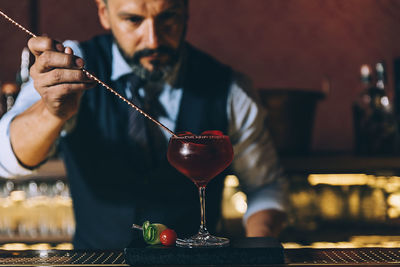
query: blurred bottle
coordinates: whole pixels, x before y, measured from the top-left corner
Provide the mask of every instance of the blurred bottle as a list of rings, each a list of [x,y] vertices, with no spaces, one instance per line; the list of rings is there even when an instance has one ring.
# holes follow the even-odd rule
[[[28,48],[26,47],[24,47],[21,54],[21,64],[19,72],[17,72],[16,79],[17,84],[21,89],[25,84],[27,82],[28,82],[30,75],[29,77],[30,59],[30,53]]]
[[[384,62],[380,62],[375,65],[376,77],[375,83],[373,86],[371,72],[369,66],[365,65],[361,66],[361,81],[363,90],[353,105],[353,110],[355,134],[355,149],[357,154],[368,155],[372,155],[393,154],[397,152],[398,146],[398,129],[393,109],[385,90],[386,76]]]
[[[355,102],[353,106],[353,117],[355,137],[354,144],[355,142],[355,151],[358,153],[365,153],[366,149],[365,147],[367,142],[366,137],[367,137],[365,133],[363,133],[365,126],[367,117],[370,116],[371,111],[370,107],[371,97],[369,93],[369,90],[372,85],[372,78],[371,69],[369,65],[363,64],[360,69],[360,74],[361,86],[362,90]]]
[[[12,82],[7,82],[3,84],[1,91],[6,103],[5,108],[6,106],[6,112],[10,110],[14,104],[15,102],[15,100],[19,92],[19,88],[17,84]]]
[[[0,82],[0,119],[3,116],[6,111],[6,102],[4,96],[3,98],[3,94],[1,90],[2,86],[1,80]]]
[[[19,88],[16,83],[6,82],[0,88],[0,118],[8,111],[11,109],[19,92]]]
[[[8,111],[11,109],[15,102],[17,96],[20,90],[25,84],[29,79],[30,55],[29,49],[26,47],[22,49],[21,58],[21,65],[19,70],[16,75],[16,79],[15,82],[7,82],[2,85],[0,83],[0,118]]]

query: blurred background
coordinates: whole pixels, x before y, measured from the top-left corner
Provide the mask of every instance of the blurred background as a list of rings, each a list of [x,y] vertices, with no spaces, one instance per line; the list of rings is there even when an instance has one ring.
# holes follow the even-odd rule
[[[344,246],[373,244],[396,245],[400,239],[394,233],[399,232],[400,216],[400,183],[397,127],[400,92],[399,82],[400,76],[396,61],[400,56],[400,0],[191,0],[190,4],[190,18],[187,39],[193,44],[251,78],[270,114],[270,127],[290,181],[290,211],[289,226],[280,239],[288,246],[335,243]],[[39,243],[67,246],[74,227],[67,178],[56,158],[37,175],[20,181],[1,180],[0,233],[0,243],[5,245],[15,242],[33,245]],[[0,9],[35,33],[47,35],[60,40],[86,40],[103,31],[99,24],[94,0],[22,0],[16,1],[0,0]],[[379,99],[389,117],[390,125],[381,130],[396,128],[394,139],[385,144],[394,150],[364,150],[356,146],[361,140],[356,133],[357,118],[354,108],[367,88],[376,87],[377,80],[376,65],[380,61],[384,67],[384,94]],[[0,17],[0,82],[2,90],[3,112],[10,106],[24,78],[21,66],[30,57],[22,52],[29,37]],[[244,235],[239,217],[246,209],[246,199],[235,176],[227,179],[224,203],[224,219],[221,223],[221,231],[234,236]],[[41,219],[47,224],[24,210],[33,206],[43,214],[54,214],[54,219]],[[369,65],[370,77],[360,81],[360,67],[365,64]],[[10,204],[22,206],[20,213]],[[4,218],[17,218],[6,222]]]

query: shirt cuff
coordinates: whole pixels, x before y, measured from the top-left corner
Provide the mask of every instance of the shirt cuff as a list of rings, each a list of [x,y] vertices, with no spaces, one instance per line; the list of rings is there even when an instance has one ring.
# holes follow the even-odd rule
[[[255,213],[263,210],[272,209],[283,211],[285,211],[285,193],[281,186],[278,182],[274,182],[274,183],[266,185],[258,190],[250,194],[248,194],[248,198],[247,202],[248,206],[247,210],[243,217],[243,224],[246,225],[247,219]]]
[[[34,173],[34,171],[26,168],[20,164],[18,160],[15,155],[11,145],[9,130],[11,122],[17,114],[10,111],[4,115],[0,121],[0,145],[1,149],[0,156],[0,177],[7,178],[14,178],[20,176],[25,176]]]

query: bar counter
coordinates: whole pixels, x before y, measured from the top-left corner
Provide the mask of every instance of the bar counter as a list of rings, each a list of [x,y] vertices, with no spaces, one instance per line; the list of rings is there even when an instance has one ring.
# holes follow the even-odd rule
[[[315,249],[304,248],[300,249],[284,249],[285,260],[285,264],[270,264],[269,266],[383,266],[400,266],[400,248],[355,248]],[[3,251],[0,251],[0,266],[129,266],[125,259],[123,251],[77,251],[73,250],[65,251],[52,250],[32,251]],[[223,265],[206,265],[209,266],[225,266]],[[255,266],[255,265],[244,265],[239,266]],[[266,266],[268,265],[256,265],[257,266]]]

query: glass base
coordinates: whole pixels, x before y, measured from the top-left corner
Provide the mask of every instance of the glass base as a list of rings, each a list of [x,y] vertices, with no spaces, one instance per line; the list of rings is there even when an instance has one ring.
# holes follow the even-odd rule
[[[213,236],[207,233],[208,234],[198,234],[193,236],[189,238],[183,239],[178,239],[176,242],[176,246],[180,247],[191,248],[206,248],[225,247],[229,246],[230,240],[227,238]]]

